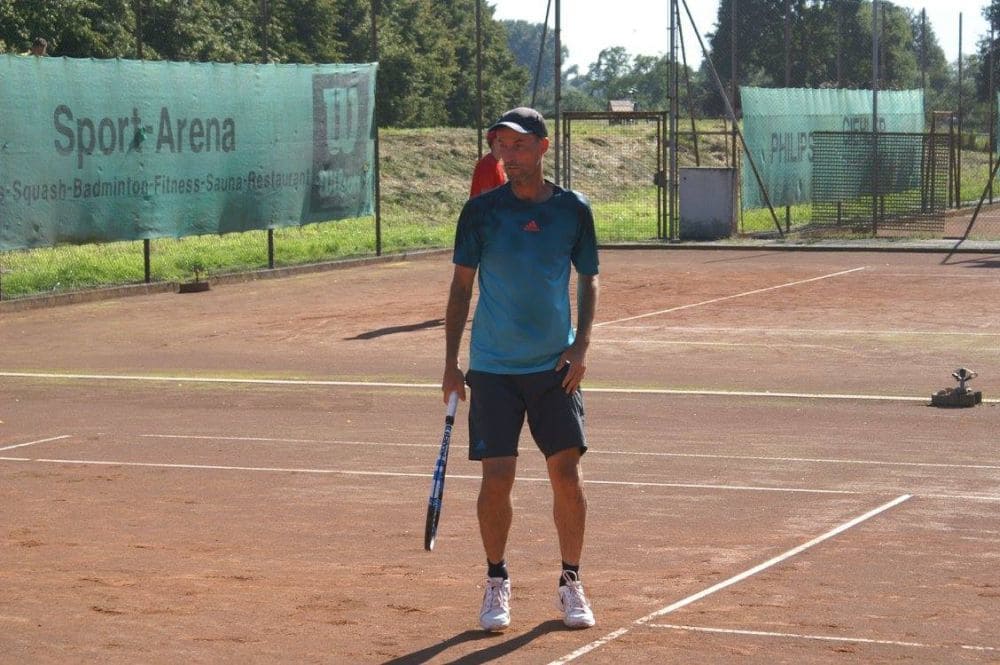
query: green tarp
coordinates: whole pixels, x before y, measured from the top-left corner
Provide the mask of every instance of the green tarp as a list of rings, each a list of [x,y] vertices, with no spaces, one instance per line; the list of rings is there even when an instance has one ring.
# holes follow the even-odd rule
[[[374,93],[376,65],[243,65],[1,56],[0,61],[0,250],[56,245],[208,234],[282,227],[372,214],[374,193]]]
[[[771,203],[776,207],[810,202],[812,174],[812,132],[821,131],[872,133],[872,92],[865,90],[817,89],[772,89],[741,87],[744,138],[766,187]],[[879,92],[879,132],[924,132],[924,98],[921,90]],[[765,203],[757,181],[744,154],[742,174],[742,209],[764,208]]]

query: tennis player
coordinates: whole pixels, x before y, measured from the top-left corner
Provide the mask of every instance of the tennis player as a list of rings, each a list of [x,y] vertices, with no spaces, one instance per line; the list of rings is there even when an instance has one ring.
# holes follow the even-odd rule
[[[576,628],[593,627],[595,619],[581,582],[579,571],[587,509],[580,460],[587,447],[584,429],[584,408],[580,385],[586,371],[586,358],[598,296],[598,255],[592,212],[585,196],[559,187],[543,178],[543,157],[550,145],[545,120],[536,110],[522,107],[508,111],[491,127],[509,182],[467,202],[460,215],[453,254],[454,270],[446,312],[446,355],[442,386],[446,398],[453,390],[466,400],[466,383],[472,391],[469,411],[470,459],[482,462],[482,480],[476,509],[488,566],[479,624],[487,631],[502,631],[510,625],[510,586],[505,553],[513,512],[511,495],[515,477],[519,436],[526,416],[535,443],[545,456],[553,497],[553,512],[562,561],[557,600],[565,625]],[[471,330],[469,370],[463,374],[458,357],[477,273],[479,296]],[[577,272],[577,326],[573,329],[569,290],[572,268]]]

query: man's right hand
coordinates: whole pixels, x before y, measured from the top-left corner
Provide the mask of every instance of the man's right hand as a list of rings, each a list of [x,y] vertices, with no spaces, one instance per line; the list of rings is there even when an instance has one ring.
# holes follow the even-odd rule
[[[458,393],[460,400],[466,401],[465,379],[464,374],[460,367],[456,366],[446,368],[442,380],[443,401],[446,405],[452,392]]]

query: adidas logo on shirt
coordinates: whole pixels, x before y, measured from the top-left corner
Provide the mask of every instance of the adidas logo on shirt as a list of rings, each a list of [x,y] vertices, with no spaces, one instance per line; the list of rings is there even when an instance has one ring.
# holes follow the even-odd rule
[[[522,230],[528,232],[536,233],[541,231],[540,227],[535,220],[529,220],[526,224],[522,226]]]

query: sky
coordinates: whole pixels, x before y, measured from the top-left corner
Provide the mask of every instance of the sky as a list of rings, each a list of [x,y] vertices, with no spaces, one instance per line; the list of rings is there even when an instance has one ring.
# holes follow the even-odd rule
[[[609,11],[606,3],[595,0],[560,0],[561,39],[570,56],[566,67],[577,65],[583,74],[604,48],[622,45],[630,55],[661,55],[669,52],[669,0],[613,0],[614,10]],[[989,24],[981,15],[982,8],[988,5],[988,0],[893,0],[895,4],[915,11],[926,10],[928,20],[949,62],[956,62],[958,57],[959,13],[963,14],[962,49],[965,54],[973,53],[979,38],[988,34]],[[544,22],[549,0],[486,0],[495,10],[495,17],[500,20],[523,20],[534,23]],[[701,37],[715,31],[719,0],[686,0]],[[689,65],[696,69],[701,60],[700,50],[687,18],[683,3],[680,8],[685,46]],[[548,26],[554,30],[555,0],[553,0]]]

